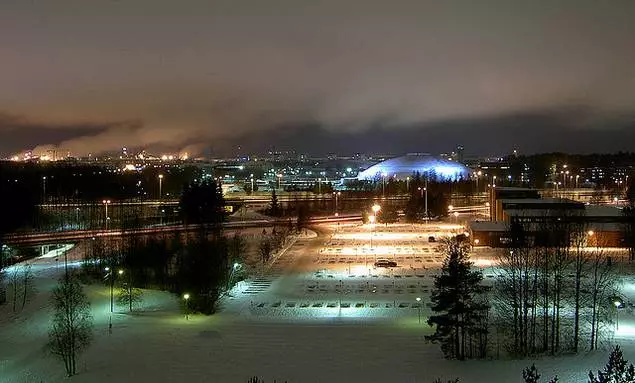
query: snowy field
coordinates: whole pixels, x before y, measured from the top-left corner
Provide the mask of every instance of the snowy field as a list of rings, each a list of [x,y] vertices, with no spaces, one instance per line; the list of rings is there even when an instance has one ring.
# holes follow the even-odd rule
[[[406,225],[374,229],[372,249],[369,234],[363,226],[321,227],[318,237],[302,236],[271,265],[237,286],[223,303],[223,312],[210,317],[192,316],[187,321],[179,310],[179,302],[169,293],[145,291],[143,307],[137,313],[127,314],[121,307],[113,317],[113,332],[108,332],[110,290],[101,284],[86,287],[92,305],[95,327],[93,344],[80,359],[77,376],[70,380],[80,382],[245,382],[252,376],[260,376],[267,381],[312,382],[431,382],[436,378],[460,378],[462,382],[521,382],[521,370],[535,362],[543,378],[558,373],[561,382],[586,382],[587,370],[602,368],[609,351],[535,360],[493,360],[460,362],[444,360],[437,345],[428,344],[422,337],[432,331],[425,323],[430,312],[428,305],[432,279],[442,261],[434,243],[428,243],[428,235],[440,235],[443,229],[429,227],[429,233]],[[10,303],[0,307],[0,382],[57,382],[66,380],[61,362],[47,355],[44,349],[49,323],[49,292],[63,270],[53,258],[36,260],[34,269],[38,294],[20,313],[12,314]],[[620,313],[620,328],[613,342],[623,345],[626,359],[635,362],[635,318],[627,309]],[[397,260],[399,266],[396,270],[376,269],[371,265],[381,248],[381,257]],[[82,248],[69,251],[70,267],[76,267]],[[630,301],[635,301],[635,290],[627,283],[623,292]],[[489,266],[488,254],[479,253],[477,265]],[[343,251],[367,246],[367,251]]]

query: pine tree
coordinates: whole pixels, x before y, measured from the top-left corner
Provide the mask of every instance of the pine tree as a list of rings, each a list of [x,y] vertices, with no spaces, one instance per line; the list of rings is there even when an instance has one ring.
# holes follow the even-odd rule
[[[441,344],[441,348],[447,358],[464,359],[475,354],[480,357],[485,357],[487,328],[487,313],[489,306],[478,298],[487,290],[481,283],[483,278],[480,272],[471,270],[471,262],[468,261],[467,248],[465,244],[455,239],[444,241],[446,257],[442,268],[441,275],[435,277],[434,288],[431,299],[434,305],[431,309],[437,314],[430,317],[427,324],[436,326],[435,334],[425,337],[430,341]]]
[[[188,185],[183,192],[179,204],[180,211],[185,224],[199,224],[206,228],[210,228],[215,232],[220,231],[221,223],[226,219],[225,203],[220,186],[213,181],[204,181],[200,183]]]
[[[540,376],[535,366],[535,364],[531,364],[533,365],[524,369],[522,375],[523,373],[523,378],[525,382],[526,383],[538,383]]]
[[[270,216],[277,217],[281,216],[282,211],[274,188],[272,191],[270,205],[267,212]]]
[[[598,371],[597,378],[592,371],[589,371],[589,383],[631,383],[635,382],[635,367],[623,358],[622,352],[619,346],[615,346],[615,349],[611,352],[608,362],[604,368],[604,371]]]
[[[523,378],[525,383],[538,383],[541,376],[538,372],[534,364],[532,364],[532,366],[524,369],[523,372]],[[558,377],[556,376],[549,380],[549,383],[557,383],[558,381]]]

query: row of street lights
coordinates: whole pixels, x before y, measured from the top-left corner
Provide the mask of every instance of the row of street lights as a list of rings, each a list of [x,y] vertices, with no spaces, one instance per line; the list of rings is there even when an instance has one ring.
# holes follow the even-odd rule
[[[107,232],[108,228],[108,222],[110,218],[108,214],[108,206],[113,202],[109,199],[105,199],[101,201],[103,202],[102,203],[105,207],[105,229]],[[162,198],[162,184],[164,176],[163,174],[159,174],[158,176],[159,184],[159,199],[161,202]],[[43,177],[44,185],[44,194],[45,192],[45,185],[46,177]]]

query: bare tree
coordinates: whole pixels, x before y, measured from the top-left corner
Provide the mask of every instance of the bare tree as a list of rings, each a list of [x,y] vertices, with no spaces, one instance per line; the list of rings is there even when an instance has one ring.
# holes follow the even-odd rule
[[[614,266],[610,260],[605,254],[601,245],[603,241],[601,237],[598,233],[594,233],[593,244],[596,247],[588,253],[590,267],[589,274],[585,289],[589,291],[590,296],[589,302],[591,310],[589,320],[591,325],[590,340],[590,349],[593,350],[597,349],[598,345],[601,325],[607,314],[610,303],[608,298],[615,292],[617,281],[617,276]]]
[[[541,263],[540,252],[534,247],[526,226],[516,220],[511,221],[508,233],[510,240],[510,247],[499,252],[499,263],[500,267],[495,286],[496,290],[495,300],[499,318],[498,322],[504,333],[511,333],[510,341],[513,338],[512,353],[523,356],[535,353],[536,347],[537,311],[539,279]]]
[[[33,295],[35,291],[34,282],[33,284],[33,279],[32,264],[26,264],[21,267],[22,293],[22,305],[21,309],[25,309],[24,308],[27,302]]]
[[[92,339],[92,319],[89,302],[78,279],[74,276],[67,275],[61,278],[58,285],[53,290],[52,302],[54,307],[54,311],[49,336],[48,348],[50,352],[64,361],[66,371],[69,377],[76,374],[76,361],[79,354],[89,346]]]
[[[259,247],[259,252],[261,259],[263,263],[264,264],[269,261],[270,258],[273,251],[273,247],[270,239],[266,237],[264,237],[261,241]]]
[[[588,238],[591,231],[587,231],[585,225],[581,224],[576,224],[573,228],[571,237],[572,259],[572,263],[574,279],[573,294],[574,317],[573,342],[573,351],[577,353],[579,349],[580,337],[580,322],[581,312],[583,305],[583,298],[587,298],[583,293],[582,282],[587,270],[588,258],[585,249],[588,243]]]
[[[12,269],[9,274],[9,283],[11,288],[12,310],[15,313],[17,310],[17,305],[20,298],[21,286],[20,268],[16,264]]]
[[[139,306],[143,301],[143,293],[141,289],[133,287],[133,284],[128,280],[121,288],[118,293],[117,298],[117,304],[122,305],[128,306],[129,312],[133,312],[133,307]]]
[[[244,258],[248,248],[247,243],[243,235],[237,232],[229,239],[228,248],[228,253],[231,265],[236,262],[241,262]]]

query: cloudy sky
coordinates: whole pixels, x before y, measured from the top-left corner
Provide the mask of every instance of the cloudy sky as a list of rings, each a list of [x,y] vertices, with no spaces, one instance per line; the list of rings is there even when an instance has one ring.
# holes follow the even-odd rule
[[[609,137],[602,150],[629,149],[622,136],[635,129],[635,0],[465,0],[461,1],[387,0],[191,0],[1,0],[0,13],[0,153],[50,145],[79,154],[115,150],[122,146],[195,151],[211,147],[216,150],[257,136],[263,148],[274,144],[266,139],[292,131],[296,141],[285,139],[287,145],[307,146],[298,130],[317,129],[329,137],[355,139],[380,132],[398,142],[414,130],[424,134],[442,130],[444,143],[435,143],[440,148],[460,142],[476,151],[491,151],[492,131],[484,128],[490,119],[499,133],[533,125],[513,120],[547,121],[554,142],[564,143],[572,131],[587,137]],[[524,151],[559,150],[558,144],[542,148],[538,140]],[[318,146],[309,146],[314,151],[332,151],[327,139]],[[524,145],[510,138],[499,145]],[[369,148],[382,147],[370,137]],[[570,141],[561,149],[576,150]],[[393,151],[411,149],[395,144]],[[421,142],[422,150],[435,151]]]

